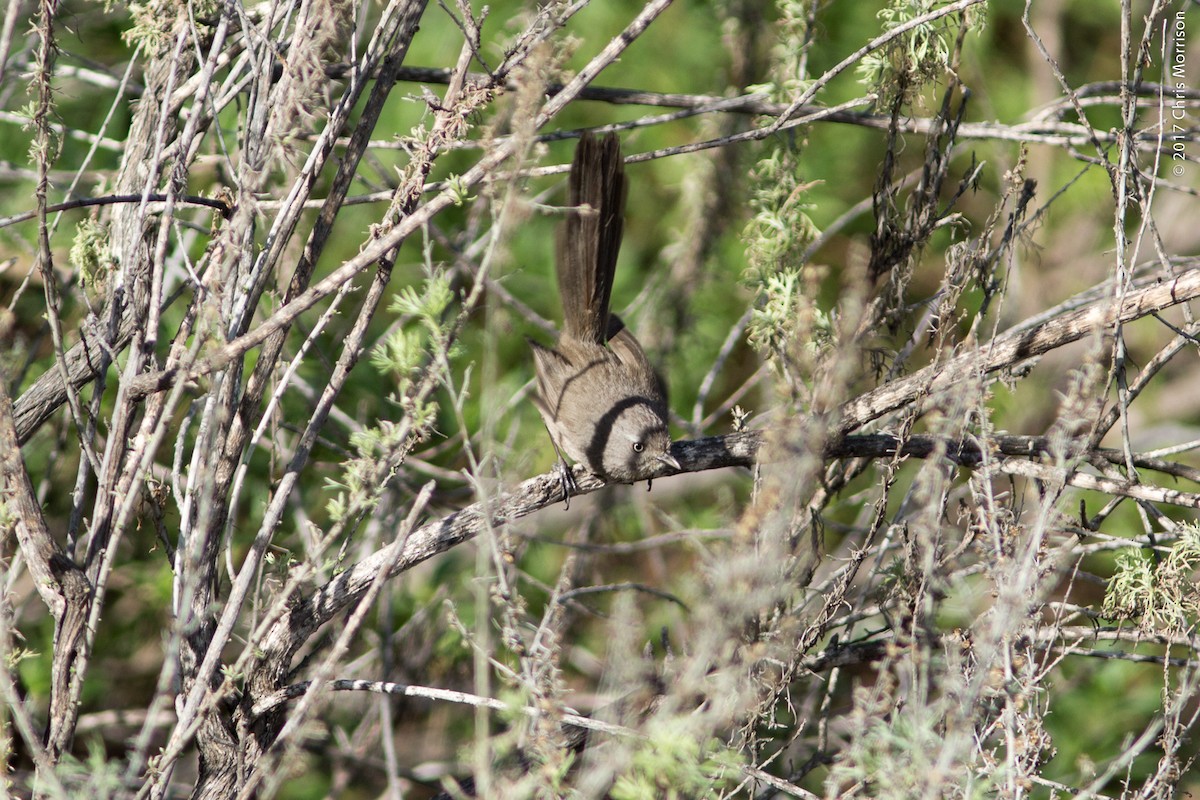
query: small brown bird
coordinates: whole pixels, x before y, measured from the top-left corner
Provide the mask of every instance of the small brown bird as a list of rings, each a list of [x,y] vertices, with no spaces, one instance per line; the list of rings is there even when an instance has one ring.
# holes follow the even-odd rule
[[[671,440],[668,432],[666,388],[636,338],[608,308],[623,228],[623,215],[627,186],[618,136],[610,134],[598,141],[586,132],[579,142],[569,176],[569,213],[558,237],[557,277],[564,314],[563,329],[554,350],[531,341],[537,377],[538,407],[558,453],[565,497],[574,489],[574,479],[563,458],[563,453],[606,480],[629,483],[655,476],[663,465],[678,470],[681,466],[671,454]]]

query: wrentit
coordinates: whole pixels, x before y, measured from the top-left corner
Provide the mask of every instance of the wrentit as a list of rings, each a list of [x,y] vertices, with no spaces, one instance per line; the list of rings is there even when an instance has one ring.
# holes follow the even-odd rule
[[[681,469],[670,451],[665,384],[654,369],[638,341],[610,309],[610,299],[622,231],[627,186],[618,136],[611,133],[600,140],[586,132],[579,142],[569,176],[569,211],[558,237],[556,272],[565,321],[555,349],[550,349],[531,340],[537,379],[537,405],[559,457],[558,465],[566,498],[575,487],[573,478],[562,453],[606,480],[627,483],[652,477],[662,465]]]

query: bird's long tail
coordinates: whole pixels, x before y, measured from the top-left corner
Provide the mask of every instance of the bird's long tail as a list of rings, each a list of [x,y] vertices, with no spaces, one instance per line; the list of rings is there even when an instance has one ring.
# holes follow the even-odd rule
[[[564,336],[580,341],[604,344],[609,327],[609,304],[623,228],[624,207],[627,188],[619,139],[614,132],[599,140],[585,132],[576,150],[569,181],[569,202],[572,207],[559,234],[557,261],[557,276],[564,313]]]

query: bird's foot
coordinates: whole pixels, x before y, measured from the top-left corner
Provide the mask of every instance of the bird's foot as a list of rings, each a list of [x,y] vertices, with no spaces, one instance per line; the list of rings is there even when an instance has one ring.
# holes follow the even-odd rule
[[[568,466],[564,460],[560,459],[556,465],[556,469],[561,490],[562,490],[565,509],[569,511],[570,498],[580,490],[574,477],[573,470]]]

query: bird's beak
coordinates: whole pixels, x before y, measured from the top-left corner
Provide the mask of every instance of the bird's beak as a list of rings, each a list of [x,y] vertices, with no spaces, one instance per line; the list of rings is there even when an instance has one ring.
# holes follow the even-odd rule
[[[682,471],[682,468],[678,461],[669,453],[664,453],[655,456],[656,460],[677,471]]]

